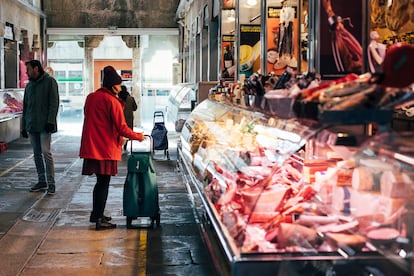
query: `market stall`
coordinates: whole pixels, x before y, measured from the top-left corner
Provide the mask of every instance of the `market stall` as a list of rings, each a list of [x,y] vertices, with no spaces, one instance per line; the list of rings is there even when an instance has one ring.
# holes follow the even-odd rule
[[[212,247],[217,246],[223,254],[215,257],[218,263],[223,262],[224,275],[252,275],[260,271],[261,275],[300,275],[316,273],[342,275],[365,275],[370,272],[374,275],[410,275],[412,243],[411,209],[412,187],[414,176],[414,157],[412,136],[396,135],[388,132],[349,143],[353,136],[349,133],[338,135],[336,128],[328,128],[323,123],[297,119],[282,119],[252,110],[210,100],[206,100],[196,107],[186,122],[181,134],[180,159],[183,173],[189,185],[194,188],[200,201],[198,209],[200,220]],[[373,203],[367,207],[366,202]]]
[[[0,91],[0,142],[9,142],[16,139],[20,136],[21,114],[23,110],[23,89],[5,89]]]
[[[403,110],[405,115],[412,114],[413,98],[412,68],[413,48],[406,43],[396,43],[394,48],[389,47],[381,65],[382,72],[368,72],[367,54],[369,26],[366,16],[370,10],[368,2],[364,1],[353,6],[343,0],[299,1],[223,1],[220,17],[221,75],[216,88],[210,90],[209,97],[194,109],[184,124],[179,147],[179,163],[189,189],[192,193],[200,224],[216,265],[224,275],[320,275],[412,275],[412,240],[411,217],[414,176],[414,161],[412,133],[394,132],[395,112]],[[388,6],[384,10],[392,11],[394,7]]]

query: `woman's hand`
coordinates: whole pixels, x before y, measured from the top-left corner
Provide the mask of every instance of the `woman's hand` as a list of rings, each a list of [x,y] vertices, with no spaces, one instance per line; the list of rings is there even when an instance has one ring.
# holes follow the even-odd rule
[[[142,132],[140,133],[136,132],[137,138],[136,136],[136,140],[140,141],[141,143],[144,139],[145,138],[143,133]]]

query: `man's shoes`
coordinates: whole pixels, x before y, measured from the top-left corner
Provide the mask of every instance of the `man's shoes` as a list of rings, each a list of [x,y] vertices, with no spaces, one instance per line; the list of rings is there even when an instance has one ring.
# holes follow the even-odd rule
[[[46,182],[38,182],[38,183],[31,187],[30,191],[33,192],[35,192],[44,191],[48,189],[48,186]]]
[[[98,222],[98,218],[93,216],[92,215],[91,213],[90,220],[88,220],[92,223],[96,223]],[[112,219],[113,218],[109,216],[105,216],[105,214],[102,218],[102,220],[106,221],[107,222],[111,221]]]
[[[116,224],[113,224],[107,221],[103,218],[99,218],[97,222],[96,223],[96,230],[103,230],[112,229],[116,228]]]
[[[47,194],[51,195],[55,194],[55,186],[54,184],[50,184],[48,185]]]

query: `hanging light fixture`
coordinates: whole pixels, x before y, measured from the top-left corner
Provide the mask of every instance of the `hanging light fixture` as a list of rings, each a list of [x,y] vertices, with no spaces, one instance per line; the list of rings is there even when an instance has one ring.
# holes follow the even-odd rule
[[[248,6],[255,6],[257,4],[257,0],[247,0],[247,2],[246,2]]]

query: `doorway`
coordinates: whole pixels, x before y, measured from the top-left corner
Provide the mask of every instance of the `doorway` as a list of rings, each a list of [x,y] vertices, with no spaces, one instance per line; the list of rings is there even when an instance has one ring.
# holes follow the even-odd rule
[[[132,95],[141,107],[135,116],[137,117],[135,127],[150,131],[153,124],[153,115],[155,111],[163,111],[166,115],[169,94],[174,82],[173,70],[174,64],[177,64],[178,48],[178,35],[173,34],[169,35],[140,35],[139,60],[134,63],[139,67],[137,79],[138,93]],[[59,85],[61,100],[61,115],[67,111],[76,110],[74,113],[68,112],[68,116],[60,116],[62,129],[67,122],[79,124],[83,122],[82,113],[85,98],[92,91],[86,91],[85,68],[85,51],[77,37],[72,40],[56,40],[48,50],[48,64],[55,72],[55,77]],[[120,74],[124,71],[131,71],[134,65],[132,49],[128,48],[122,40],[121,36],[105,36],[97,48],[93,49],[94,75],[93,86],[95,91],[100,85],[100,70],[107,65],[113,65]],[[132,78],[123,80],[127,84],[131,85]],[[69,128],[73,128],[72,124]],[[167,127],[175,128],[167,125]]]

